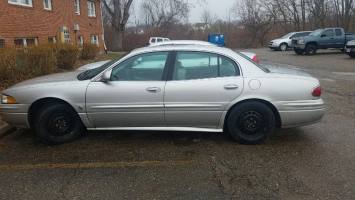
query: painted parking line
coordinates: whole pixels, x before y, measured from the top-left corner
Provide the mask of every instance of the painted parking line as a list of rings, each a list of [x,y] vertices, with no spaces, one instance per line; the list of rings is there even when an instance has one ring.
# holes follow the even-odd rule
[[[182,166],[191,165],[194,161],[186,160],[181,160],[179,161],[146,161],[124,162],[103,162],[81,163],[57,163],[27,164],[4,165],[0,165],[0,171],[16,171],[33,170],[37,170],[60,169],[91,169],[114,168],[119,168],[142,167],[167,167]]]

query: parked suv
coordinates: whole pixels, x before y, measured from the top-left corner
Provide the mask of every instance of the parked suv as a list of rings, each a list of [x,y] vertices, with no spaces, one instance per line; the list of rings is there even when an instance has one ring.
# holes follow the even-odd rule
[[[346,43],[351,40],[355,40],[355,35],[346,33],[345,32],[343,28],[326,28],[322,29],[319,29],[313,32],[309,35],[305,37],[300,38],[296,38],[292,40],[292,45],[293,43],[295,53],[299,55],[303,55],[304,54],[308,55],[312,55],[316,54],[317,50],[320,49],[328,49],[328,48],[344,50],[345,46]]]
[[[346,52],[350,57],[355,58],[355,40],[351,40],[353,41],[349,41],[346,46]]]
[[[278,50],[285,51],[290,48],[292,48],[292,39],[300,37],[308,36],[311,32],[312,31],[304,31],[302,32],[292,32],[285,35],[283,37],[272,40],[269,44],[269,48],[274,50]]]

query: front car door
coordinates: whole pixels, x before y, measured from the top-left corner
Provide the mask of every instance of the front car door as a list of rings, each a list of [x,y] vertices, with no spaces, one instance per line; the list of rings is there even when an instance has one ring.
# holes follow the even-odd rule
[[[240,95],[243,89],[243,80],[241,76],[239,66],[233,60],[223,56],[211,53],[203,52],[188,52],[182,51],[175,54],[176,58],[171,80],[166,82],[164,102],[166,110],[165,113],[165,119],[168,126],[173,127],[184,127],[207,128],[218,128],[221,117],[223,113],[227,108],[230,103]]]
[[[146,53],[132,57],[112,68],[111,80],[106,83],[97,81],[90,83],[87,90],[86,105],[87,113],[89,118],[93,123],[96,128],[108,128],[131,127],[155,127],[164,125],[164,107],[163,102],[165,82],[164,76],[169,54],[168,52],[157,52],[153,53]]]

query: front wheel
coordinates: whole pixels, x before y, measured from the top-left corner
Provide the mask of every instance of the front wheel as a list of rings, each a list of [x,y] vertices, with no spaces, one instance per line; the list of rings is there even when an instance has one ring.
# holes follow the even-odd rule
[[[284,43],[280,45],[279,49],[282,51],[287,51],[288,47],[288,45]]]
[[[273,111],[266,105],[262,103],[258,102],[248,102],[235,106],[227,118],[227,129],[232,137],[238,142],[244,144],[258,144],[263,143],[274,130],[276,125],[275,117]]]
[[[80,118],[76,112],[70,107],[64,104],[53,104],[46,106],[40,111],[36,117],[35,122],[35,131],[40,140],[45,143],[50,144],[60,144],[72,141],[78,138],[84,134],[85,130]]]
[[[304,51],[299,49],[294,49],[295,53],[298,55],[303,55],[304,53]]]
[[[315,55],[317,51],[317,46],[314,44],[308,44],[306,47],[305,53],[307,54],[305,55]]]

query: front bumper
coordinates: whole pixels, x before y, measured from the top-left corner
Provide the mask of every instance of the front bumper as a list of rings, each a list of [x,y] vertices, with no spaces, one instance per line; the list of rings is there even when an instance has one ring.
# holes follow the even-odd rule
[[[28,106],[24,104],[11,104],[13,105],[0,104],[0,115],[2,120],[15,127],[20,128],[28,128],[30,127],[28,121],[28,113],[27,115]]]
[[[304,50],[305,48],[305,44],[293,44],[293,48],[296,49]]]
[[[348,52],[348,54],[351,53],[355,53],[355,46],[351,46],[347,45],[345,50],[347,54]]]
[[[276,102],[275,104],[279,112],[281,120],[281,127],[284,128],[296,127],[308,125],[313,124],[321,120],[325,113],[325,105],[322,99],[317,100],[295,101],[288,101]]]

